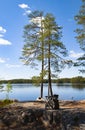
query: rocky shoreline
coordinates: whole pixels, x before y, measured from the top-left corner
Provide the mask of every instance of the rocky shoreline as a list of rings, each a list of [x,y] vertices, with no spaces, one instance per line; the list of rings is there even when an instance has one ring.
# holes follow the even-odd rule
[[[58,110],[46,110],[45,107],[45,102],[40,102],[36,101],[32,102],[15,102],[9,105],[0,108],[0,130],[85,130],[85,100],[81,100],[83,101],[59,101],[60,107],[60,109]]]

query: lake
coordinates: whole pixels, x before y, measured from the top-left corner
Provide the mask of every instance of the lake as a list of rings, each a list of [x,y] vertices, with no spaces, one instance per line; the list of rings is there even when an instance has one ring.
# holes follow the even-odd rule
[[[58,94],[59,96],[59,100],[81,100],[85,99],[85,83],[83,86],[78,84],[79,85],[74,85],[74,86],[71,84],[66,83],[62,84],[58,84],[54,83],[52,84],[53,92],[54,94]],[[16,99],[20,101],[24,101],[35,100],[40,96],[40,87],[37,87],[31,84],[12,84],[12,89],[11,93],[10,91],[8,95],[10,99]],[[7,94],[7,92],[6,91],[2,91],[0,93],[0,99],[5,99]],[[47,85],[49,84],[44,84],[44,97],[48,95],[48,89]],[[4,84],[4,88],[3,89],[5,90],[6,88],[6,84]],[[78,88],[75,87],[77,86]]]

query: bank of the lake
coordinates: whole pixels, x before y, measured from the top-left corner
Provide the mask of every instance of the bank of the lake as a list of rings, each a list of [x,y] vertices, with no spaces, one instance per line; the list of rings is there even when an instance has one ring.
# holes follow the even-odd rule
[[[60,108],[56,110],[46,110],[45,107],[45,102],[35,102],[37,101],[31,102],[14,102],[13,104],[5,106],[5,107],[0,108],[0,130],[85,130],[85,100],[77,101],[69,101],[63,100],[65,101],[60,100],[59,102]]]

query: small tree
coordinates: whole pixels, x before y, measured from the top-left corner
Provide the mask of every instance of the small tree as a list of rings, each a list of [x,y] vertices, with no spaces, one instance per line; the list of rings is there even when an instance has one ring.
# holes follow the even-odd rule
[[[6,86],[6,89],[5,90],[7,94],[6,95],[6,99],[9,100],[9,94],[12,90],[12,86],[9,82]]]

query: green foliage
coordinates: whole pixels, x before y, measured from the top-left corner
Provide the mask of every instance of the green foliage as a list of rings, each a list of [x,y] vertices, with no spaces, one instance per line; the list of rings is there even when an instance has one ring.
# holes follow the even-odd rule
[[[43,74],[43,72],[41,72],[47,68],[48,64],[47,60],[50,58],[51,68],[53,68],[55,72],[56,69],[56,72],[60,72],[60,71],[64,66],[67,63],[65,62],[64,61],[64,57],[67,53],[67,51],[64,45],[60,40],[62,36],[62,30],[61,32],[62,27],[58,26],[58,25],[55,20],[55,18],[52,14],[48,14],[44,15],[43,12],[37,11],[35,11],[31,13],[28,17],[31,22],[27,25],[24,28],[24,39],[25,43],[22,51],[22,55],[21,59],[24,63],[26,65],[30,65],[34,67],[36,64],[37,59],[38,61],[42,61],[43,69],[42,71],[40,72]],[[50,47],[50,53],[49,50],[49,45]],[[63,66],[62,64],[61,62],[63,62]],[[45,68],[44,66],[44,65],[46,66]],[[51,70],[52,72],[52,69]]]
[[[13,101],[8,99],[4,99],[6,100],[0,100],[0,107],[3,107],[12,103],[13,103]]]
[[[85,0],[82,0],[82,6],[80,8],[78,15],[75,16],[75,19],[78,25],[80,25],[80,28],[77,28],[75,31],[77,34],[76,38],[80,46],[80,47],[84,53],[83,53],[82,57],[78,58],[76,63],[74,63],[74,66],[79,66],[77,67],[81,66],[82,67],[79,71],[83,73],[85,73]]]
[[[29,16],[28,14],[28,18],[30,22],[30,23],[25,26],[24,29],[24,34],[23,38],[24,36],[24,41],[25,43],[22,51],[22,55],[21,59],[24,63],[26,65],[30,65],[34,67],[35,65],[37,66],[36,62],[37,58],[39,60],[41,60],[42,53],[41,49],[42,51],[42,41],[40,41],[40,37],[42,37],[41,34],[40,29],[41,31],[41,21],[43,17],[43,12],[37,11],[33,11]]]
[[[39,85],[43,82],[44,84],[47,80],[42,79],[42,74],[44,78],[47,74],[46,75],[47,71],[43,70],[43,74],[41,73],[40,72],[40,76],[33,76],[32,79],[32,83],[36,86],[41,86]],[[42,82],[42,80],[43,80],[43,81]]]
[[[57,83],[70,83],[71,82],[70,78],[60,78],[62,79],[57,79]]]
[[[6,91],[7,92],[6,97],[7,101],[9,98],[9,93],[12,92],[12,86],[9,82],[6,86],[5,92]]]
[[[72,78],[71,81],[73,89],[74,88],[81,89],[85,88],[85,78],[81,77],[75,77],[77,78]]]
[[[32,83],[36,86],[40,86],[41,80],[42,79],[38,76],[33,76],[32,79]]]
[[[44,38],[45,44],[44,51],[45,49],[44,58],[46,65],[47,72],[48,78],[48,95],[52,95],[52,83],[51,85],[52,78],[53,78],[57,77],[58,73],[62,71],[62,68],[63,70],[67,62],[65,62],[65,56],[67,55],[67,51],[64,45],[61,40],[62,34],[62,27],[58,26],[58,24],[56,22],[55,18],[51,13],[50,15],[49,13],[45,15],[44,22],[43,21],[44,25]]]
[[[7,94],[8,93],[12,90],[12,86],[9,82],[6,87]]]
[[[33,68],[37,66],[38,68],[38,64],[36,64],[37,62],[35,61],[39,61],[43,62],[41,63],[42,65],[41,70],[42,76],[40,76],[39,81],[41,81],[42,87],[40,88],[43,88],[43,81],[44,75],[43,77],[44,65],[44,39],[43,34],[44,34],[43,30],[44,32],[43,27],[43,21],[44,17],[43,16],[43,12],[41,11],[33,11],[32,13],[28,15],[28,18],[30,22],[24,27],[24,41],[25,43],[22,51],[22,55],[21,59],[24,63],[26,65],[31,65],[32,68],[33,66]],[[41,98],[42,96],[44,94],[41,94]],[[34,80],[37,82],[37,80],[33,79]],[[41,93],[43,93],[42,91]]]
[[[68,78],[63,78],[57,79],[59,78],[52,79],[52,83],[71,83],[73,79],[75,81],[77,81],[74,83],[81,83],[79,82],[84,83],[85,83],[85,77],[79,76],[78,77]],[[11,85],[12,83],[15,84],[21,83],[19,84],[24,83],[31,83],[34,81],[32,80],[33,78],[32,76],[32,79],[19,79],[5,80],[1,80],[1,81],[3,84],[6,83],[10,82]],[[48,82],[48,79],[44,79],[43,82],[46,83]],[[1,86],[2,90],[4,86]],[[34,76],[35,79],[37,77],[35,76]]]
[[[22,50],[22,55],[21,59],[24,63],[26,65],[30,65],[34,68],[36,65],[38,68],[38,63],[42,62],[41,63],[41,69],[39,77],[33,77],[32,80],[38,84],[42,83],[41,84],[41,98],[43,94],[43,86],[44,78],[48,78],[48,84],[49,88],[48,91],[50,91],[52,96],[52,91],[51,80],[57,76],[59,72],[61,72],[64,68],[66,64],[73,63],[65,59],[65,56],[67,56],[67,52],[66,48],[62,42],[61,40],[62,34],[62,27],[58,26],[58,25],[56,22],[55,18],[52,13],[51,15],[50,13],[45,14],[41,11],[34,11],[29,15],[28,16],[28,20],[30,21],[24,28],[24,43],[25,43]]]
[[[8,84],[10,82],[11,85],[12,83],[15,84],[19,83],[17,84],[21,83],[19,84],[24,83],[32,83],[32,80],[30,79],[14,79],[10,80],[1,80],[0,83],[4,83]]]
[[[76,77],[75,77],[71,79],[71,83],[85,83],[85,78],[84,78],[80,76]]]
[[[80,44],[81,49],[85,51],[85,1],[82,0],[82,5],[79,11],[78,15],[75,16],[75,19],[78,25],[81,25],[81,27],[77,29],[76,28],[76,32],[78,35],[77,34],[76,38]]]
[[[55,77],[56,73],[53,73],[52,70],[54,70],[54,72],[59,72],[65,67],[64,64],[65,66],[64,58],[67,54],[67,51],[64,45],[61,41],[62,33],[61,29],[63,28],[59,26],[58,25],[55,20],[55,17],[51,14],[46,14],[44,22],[44,30],[45,46],[45,56],[44,56],[46,61],[49,60],[49,62],[47,62],[47,66],[49,67],[49,63],[50,61],[51,75],[54,75]],[[48,73],[50,72],[48,69]],[[63,61],[63,66],[62,64]]]

